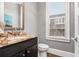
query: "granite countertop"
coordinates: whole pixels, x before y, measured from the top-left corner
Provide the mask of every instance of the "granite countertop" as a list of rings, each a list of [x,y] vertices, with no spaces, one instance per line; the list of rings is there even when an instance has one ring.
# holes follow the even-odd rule
[[[26,35],[22,36],[16,36],[12,37],[14,36],[6,38],[7,39],[2,42],[4,43],[1,43],[1,38],[0,41],[0,48],[5,46],[17,43],[27,40],[31,39],[29,38],[35,38],[33,36],[29,35]]]

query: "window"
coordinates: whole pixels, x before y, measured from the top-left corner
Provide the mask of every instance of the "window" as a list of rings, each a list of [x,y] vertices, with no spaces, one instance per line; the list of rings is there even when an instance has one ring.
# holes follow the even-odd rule
[[[69,3],[67,2],[49,2],[47,3],[46,4],[46,39],[54,40],[61,41],[69,42],[70,38],[70,28],[69,25],[70,27],[69,22],[70,22],[69,15]]]

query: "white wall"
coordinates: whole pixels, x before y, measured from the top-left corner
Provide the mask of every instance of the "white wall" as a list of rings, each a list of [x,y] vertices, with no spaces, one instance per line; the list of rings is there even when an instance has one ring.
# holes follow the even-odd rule
[[[2,2],[0,2],[0,21],[3,22],[4,22],[4,9],[3,6],[4,8],[4,3]]]
[[[36,36],[37,36],[37,19],[38,21],[37,16],[37,3],[33,2],[32,4],[32,2],[29,2],[24,4],[25,6],[24,5],[25,9],[24,8],[25,12],[24,11],[25,15],[24,17],[25,21],[25,32],[31,35]]]

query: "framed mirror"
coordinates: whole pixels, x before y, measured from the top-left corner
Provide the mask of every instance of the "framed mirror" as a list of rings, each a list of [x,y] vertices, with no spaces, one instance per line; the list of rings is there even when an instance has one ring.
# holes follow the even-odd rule
[[[14,2],[5,2],[4,5],[4,20],[5,26],[5,30],[11,30],[12,28],[12,30],[16,28],[18,30],[23,30],[24,28],[24,8],[23,3],[19,3],[18,1],[18,3]]]

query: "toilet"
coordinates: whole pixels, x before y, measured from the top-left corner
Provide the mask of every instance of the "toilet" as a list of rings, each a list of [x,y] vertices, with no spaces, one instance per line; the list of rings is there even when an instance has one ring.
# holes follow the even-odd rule
[[[50,47],[46,44],[41,43],[39,44],[38,45],[38,57],[47,57],[47,52],[49,48]]]

